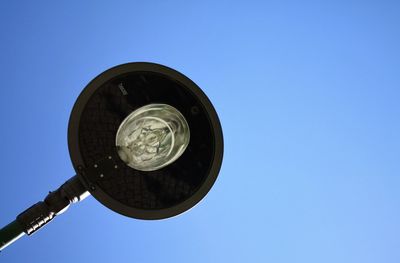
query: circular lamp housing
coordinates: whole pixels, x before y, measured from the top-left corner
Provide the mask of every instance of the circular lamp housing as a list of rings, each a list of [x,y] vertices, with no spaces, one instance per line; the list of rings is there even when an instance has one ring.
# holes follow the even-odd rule
[[[120,65],[105,71],[90,82],[79,96],[73,108],[70,118],[68,132],[68,142],[71,159],[79,178],[93,196],[104,205],[121,214],[138,219],[161,219],[177,215],[189,209],[199,202],[209,191],[216,179],[222,163],[223,151],[223,139],[221,126],[217,115],[210,101],[197,85],[184,75],[170,68],[158,64],[141,62]],[[141,118],[150,119],[155,117],[157,121],[146,123],[155,128],[150,136],[145,129],[142,133],[154,144],[153,137],[165,139],[163,132],[176,134],[174,143],[166,146],[170,157],[160,162],[147,163],[148,157],[132,161],[121,153],[122,140],[128,136],[122,133],[132,127],[139,127]],[[154,115],[154,108],[165,107]],[[187,128],[187,136],[180,138],[180,134],[185,134],[185,124]],[[132,140],[139,138],[134,135]],[[150,153],[154,148],[148,148]],[[177,145],[175,150],[171,146]]]

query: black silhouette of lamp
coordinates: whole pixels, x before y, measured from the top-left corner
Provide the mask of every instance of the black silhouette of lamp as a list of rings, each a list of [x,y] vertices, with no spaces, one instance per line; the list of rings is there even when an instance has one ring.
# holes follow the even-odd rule
[[[217,177],[222,163],[223,151],[223,139],[221,126],[217,115],[210,101],[197,85],[184,75],[170,68],[158,64],[141,62],[120,65],[105,71],[90,82],[78,97],[70,116],[68,132],[68,142],[71,159],[77,175],[71,178],[55,191],[51,192],[43,201],[34,205],[18,215],[16,220],[0,230],[0,251],[26,233],[31,235],[55,217],[65,211],[70,204],[80,201],[90,194],[107,207],[125,216],[141,219],[162,219],[177,215],[191,208],[207,194]]]

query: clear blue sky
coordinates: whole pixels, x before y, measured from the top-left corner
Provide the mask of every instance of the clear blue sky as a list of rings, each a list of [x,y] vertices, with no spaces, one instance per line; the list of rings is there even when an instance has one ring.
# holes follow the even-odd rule
[[[0,226],[13,220],[17,214],[38,201],[74,174],[67,147],[67,128],[70,112],[77,96],[89,81],[99,73],[117,64],[134,61],[149,61],[163,64],[179,70],[198,84],[211,99],[221,119],[225,140],[225,156],[220,176],[209,194],[198,206],[181,216],[159,221],[144,221],[127,218],[108,210],[91,197],[72,207],[35,235],[21,239],[1,253],[0,262],[164,262],[266,262],[277,263],[400,262],[400,163],[400,5],[398,1],[299,1],[163,1],[149,3],[129,1],[2,1],[0,21],[0,117],[1,125]]]

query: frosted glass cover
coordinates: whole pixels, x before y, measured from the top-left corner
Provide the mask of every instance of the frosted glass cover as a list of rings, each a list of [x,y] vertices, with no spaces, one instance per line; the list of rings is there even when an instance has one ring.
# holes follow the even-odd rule
[[[127,165],[135,169],[143,171],[154,171],[166,166],[176,160],[182,155],[189,143],[190,139],[190,131],[187,123],[183,115],[175,108],[166,104],[149,104],[134,111],[126,117],[119,127],[116,137],[116,144],[119,156]]]

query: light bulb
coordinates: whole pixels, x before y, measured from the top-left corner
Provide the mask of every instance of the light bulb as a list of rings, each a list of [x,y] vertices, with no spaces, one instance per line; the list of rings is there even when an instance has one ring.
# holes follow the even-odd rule
[[[182,155],[189,143],[190,139],[190,132],[189,127],[183,115],[175,108],[166,104],[149,104],[134,111],[125,118],[119,127],[116,137],[116,144],[118,153],[121,159],[129,166],[135,169],[143,171],[154,171],[166,166],[176,160]]]

